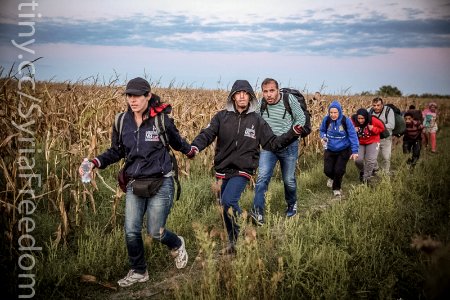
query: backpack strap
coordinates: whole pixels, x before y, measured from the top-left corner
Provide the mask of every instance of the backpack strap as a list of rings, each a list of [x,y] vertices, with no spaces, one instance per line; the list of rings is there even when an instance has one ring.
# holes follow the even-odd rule
[[[156,115],[155,120],[155,126],[157,130],[160,140],[166,148],[170,149],[169,144],[169,139],[168,139],[164,120],[161,118],[163,118],[162,114],[160,113]]]
[[[171,157],[172,167],[174,171],[174,179],[177,185],[176,201],[177,200],[179,200],[181,192],[181,185],[179,179],[179,170],[177,161],[175,156],[169,144],[169,139],[167,135],[165,124],[164,119],[165,121],[165,113],[160,113],[156,115],[155,120],[155,126],[157,130],[159,138],[162,143],[169,153],[170,157]]]
[[[266,111],[267,110],[267,114],[269,118],[269,110],[268,112],[267,108],[268,104],[266,99],[264,98],[261,99],[260,110],[260,115],[262,116],[265,110]]]
[[[346,120],[346,116],[343,115],[341,121],[341,125],[342,123],[343,128],[347,134],[348,137],[348,133]]]
[[[285,92],[282,92],[282,95],[283,103],[285,107],[285,113],[284,111],[283,120],[285,117],[287,112],[292,116],[293,116],[291,106],[290,108],[289,97],[289,93]]]
[[[389,106],[385,105],[386,108],[385,113],[385,117],[387,123],[388,121],[388,115],[391,108]]]
[[[118,133],[119,142],[118,144],[119,150],[122,150],[123,147],[122,142],[122,134],[124,118],[126,113],[126,110],[125,112],[121,112],[116,114],[115,116],[114,125],[115,129]]]

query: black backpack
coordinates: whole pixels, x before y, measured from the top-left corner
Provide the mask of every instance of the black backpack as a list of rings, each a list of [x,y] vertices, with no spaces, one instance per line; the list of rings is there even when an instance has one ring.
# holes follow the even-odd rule
[[[287,111],[292,117],[292,110],[289,104],[289,94],[293,95],[298,101],[305,116],[305,123],[302,130],[301,137],[305,137],[309,135],[312,131],[311,124],[311,116],[309,111],[308,111],[306,102],[304,97],[301,92],[295,89],[287,88],[281,88],[280,91],[282,93],[282,97],[283,103],[285,107],[285,112],[283,116],[284,120]],[[267,108],[268,103],[265,98],[262,98],[260,111],[261,115]],[[268,116],[269,114],[268,110],[267,112]]]
[[[177,189],[176,200],[179,200],[181,192],[181,185],[179,181],[179,176],[178,163],[174,154],[169,144],[169,140],[166,132],[164,120],[167,114],[162,112],[157,114],[155,118],[155,126],[157,130],[160,140],[169,153],[171,158],[174,172],[174,179],[177,185]],[[123,122],[125,115],[128,112],[124,111],[126,112],[121,112],[116,114],[114,123],[115,129],[119,135],[119,151],[123,151],[122,148],[122,136]],[[126,165],[122,170],[124,171]]]

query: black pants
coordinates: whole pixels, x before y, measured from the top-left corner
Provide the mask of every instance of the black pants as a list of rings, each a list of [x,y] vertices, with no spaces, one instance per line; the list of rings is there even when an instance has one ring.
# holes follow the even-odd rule
[[[349,159],[351,155],[351,148],[348,148],[338,152],[334,152],[326,150],[324,154],[324,172],[326,176],[333,180],[333,184],[332,189],[335,190],[341,190],[342,179],[346,171],[346,166]]]
[[[418,160],[420,156],[421,146],[421,140],[404,140],[403,143],[403,152],[404,154],[411,153],[412,151],[412,155],[411,159],[408,160],[408,163],[415,165]]]

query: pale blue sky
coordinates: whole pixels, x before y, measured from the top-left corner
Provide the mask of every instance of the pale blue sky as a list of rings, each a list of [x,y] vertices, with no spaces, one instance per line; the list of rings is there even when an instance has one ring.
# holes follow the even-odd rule
[[[256,86],[266,77],[278,79],[283,86],[291,86],[310,92],[323,88],[322,92],[331,94],[354,93],[377,90],[381,85],[396,85],[404,94],[419,93],[431,93],[450,94],[450,0],[446,0],[310,1],[287,0],[269,1],[262,0],[248,1],[184,1],[180,0],[162,1],[131,0],[127,1],[101,1],[35,0],[36,7],[22,6],[19,12],[19,1],[2,1],[0,16],[0,64],[8,69],[14,63],[43,56],[36,64],[36,76],[37,80],[74,81],[96,75],[107,82],[118,73],[121,84],[132,77],[148,75],[152,81],[159,81],[163,87],[173,81],[177,85],[210,88],[228,88],[237,79],[246,79]],[[27,46],[35,52],[30,54],[12,45],[11,40],[23,43],[35,39]],[[34,33],[30,25],[18,26],[18,22],[34,22]],[[29,32],[29,36],[18,36]],[[18,14],[32,14],[26,17]]]

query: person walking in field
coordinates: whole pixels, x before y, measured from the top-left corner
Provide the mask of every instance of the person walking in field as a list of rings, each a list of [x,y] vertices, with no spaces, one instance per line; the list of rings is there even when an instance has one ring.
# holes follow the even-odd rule
[[[299,140],[295,140],[285,148],[275,151],[268,149],[263,149],[260,153],[258,175],[255,190],[255,195],[251,212],[251,216],[258,225],[264,225],[265,196],[277,162],[279,160],[284,186],[285,199],[287,205],[286,216],[291,217],[297,214],[297,184],[295,174],[299,148]],[[266,78],[261,85],[263,97],[258,103],[257,112],[261,113],[262,118],[268,123],[272,130],[276,135],[280,135],[289,131],[292,126],[305,126],[305,116],[298,101],[293,95],[281,93],[277,81],[270,78]],[[283,97],[288,97],[289,105],[293,114],[288,113],[283,101]],[[266,101],[264,110],[261,109],[262,101]]]
[[[223,218],[228,236],[228,246],[222,250],[222,254],[235,254],[235,247],[239,232],[239,227],[236,220],[242,211],[239,205],[239,199],[250,179],[254,174],[258,165],[258,160],[260,153],[260,147],[276,151],[287,146],[301,134],[302,129],[301,125],[291,126],[287,132],[278,137],[274,134],[269,125],[256,111],[257,107],[257,99],[253,90],[247,80],[237,80],[233,85],[226,102],[226,108],[218,112],[211,120],[207,127],[203,129],[191,144],[197,151],[201,151],[216,140],[214,163],[215,174],[216,180],[221,181],[220,200],[223,211]]]
[[[91,160],[91,170],[94,168],[103,169],[125,157],[124,176],[129,179],[126,184],[125,222],[124,226],[127,250],[131,269],[126,276],[118,281],[119,286],[127,287],[137,282],[144,282],[149,280],[142,236],[142,225],[145,213],[147,216],[147,231],[150,236],[168,247],[175,258],[175,266],[180,269],[185,267],[188,261],[188,255],[185,248],[185,242],[183,238],[168,230],[165,225],[173,203],[174,193],[174,184],[172,162],[167,149],[163,144],[157,131],[155,122],[157,117],[161,118],[164,123],[169,143],[171,147],[191,157],[195,155],[193,148],[180,136],[173,120],[166,115],[171,111],[170,105],[162,103],[160,97],[151,93],[150,85],[145,79],[138,77],[129,81],[125,91],[128,108],[124,114],[120,131],[113,125],[111,147],[103,153]],[[81,166],[79,171],[82,176]]]
[[[420,123],[424,123],[423,122],[422,110],[421,112],[418,108],[417,110],[415,105],[410,105],[408,110],[404,113],[411,113],[412,116],[414,120],[419,121]]]
[[[392,147],[392,132],[395,127],[395,116],[394,111],[383,103],[383,99],[379,97],[372,99],[372,107],[368,110],[371,115],[375,115],[378,119],[382,121],[389,132],[389,136],[380,140],[379,152],[379,156],[381,156],[381,161],[380,165],[378,164],[378,160],[376,161],[375,172],[379,170],[379,166],[385,174],[390,175],[390,166]]]
[[[425,133],[424,146],[427,147],[429,143],[431,146],[431,151],[432,153],[436,153],[436,134],[438,130],[437,120],[438,120],[437,104],[434,102],[430,102],[428,106],[428,108],[424,109],[422,113],[423,119],[423,124],[425,129]]]
[[[341,192],[342,179],[345,173],[347,164],[349,159],[356,160],[358,158],[359,146],[359,140],[351,119],[343,115],[341,104],[335,99],[329,106],[328,113],[323,119],[319,130],[322,143],[324,147],[324,174],[328,177],[327,186],[331,188],[335,197],[341,197],[342,190]]]
[[[360,181],[364,183],[370,182],[373,170],[376,164],[379,150],[380,140],[380,133],[384,132],[385,125],[377,117],[370,115],[366,109],[360,108],[352,117],[352,122],[358,135],[359,145],[358,157],[355,162],[356,165],[360,172]]]
[[[415,120],[412,112],[406,112],[404,116],[406,126],[406,130],[404,134],[403,141],[403,154],[412,153],[412,157],[407,160],[407,163],[413,167],[415,166],[420,156],[421,146],[421,139],[423,127],[419,120]]]

